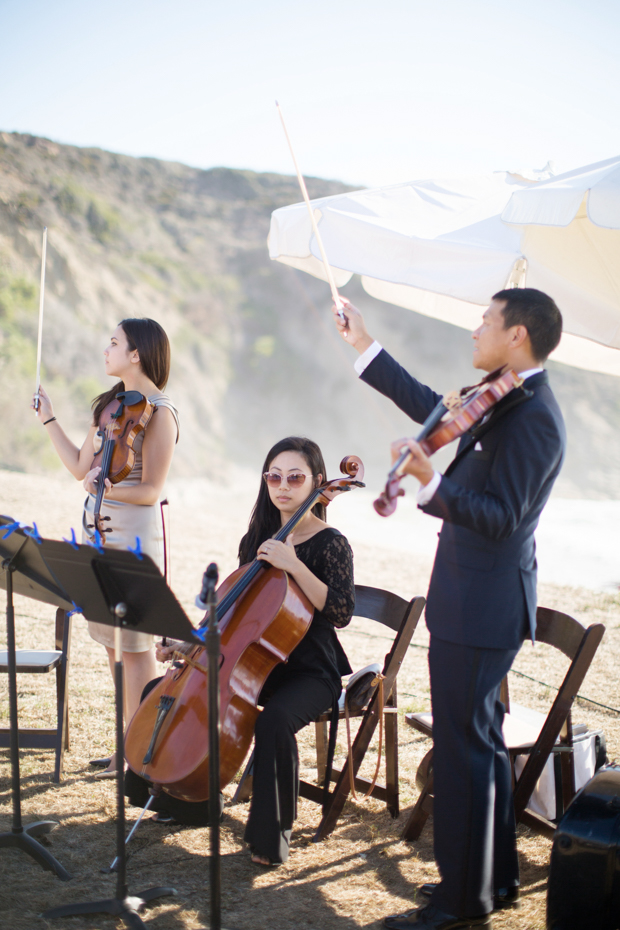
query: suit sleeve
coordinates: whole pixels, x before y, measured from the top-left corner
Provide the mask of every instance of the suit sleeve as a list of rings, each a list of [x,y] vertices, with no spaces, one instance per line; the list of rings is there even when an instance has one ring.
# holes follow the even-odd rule
[[[442,398],[428,387],[423,385],[414,378],[394,359],[383,349],[376,358],[370,363],[361,376],[362,380],[391,400],[408,416],[417,423],[423,423]]]
[[[564,439],[551,412],[542,405],[530,410],[525,404],[516,417],[507,419],[502,425],[501,441],[497,445],[483,491],[466,489],[452,477],[443,476],[435,494],[429,502],[421,507],[424,512],[456,525],[461,526],[494,540],[508,539],[517,529],[526,515],[530,513],[541,492],[549,494],[549,483],[553,483],[563,460]],[[463,467],[473,467],[469,454],[464,457]]]

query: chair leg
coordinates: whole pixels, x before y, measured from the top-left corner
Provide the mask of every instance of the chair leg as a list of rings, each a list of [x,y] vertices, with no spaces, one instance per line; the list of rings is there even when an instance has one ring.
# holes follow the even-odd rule
[[[240,803],[249,801],[252,795],[253,779],[253,772],[254,750],[253,748],[251,754],[246,765],[233,799],[233,803]]]
[[[565,744],[570,747],[570,752],[562,752],[560,755],[561,779],[562,783],[562,810],[565,812],[574,798],[576,791],[576,785],[575,762],[572,725],[572,712],[569,711],[566,721],[560,735],[560,742]]]
[[[416,781],[419,786],[422,781],[421,793],[405,824],[402,835],[403,839],[409,841],[417,840],[421,834],[429,815],[433,814],[433,793],[432,748],[425,756],[419,766],[416,775]]]
[[[315,723],[315,738],[317,762],[317,784],[323,787],[326,775],[328,748],[328,724],[324,721],[319,721]]]
[[[64,760],[64,752],[69,749],[68,681],[69,677],[69,665],[72,618],[67,616],[64,610],[58,608],[56,615],[56,647],[63,650],[63,661],[56,671],[57,705],[57,732],[55,750],[54,782],[60,783]]]
[[[397,701],[397,687],[395,682],[391,694],[385,706],[395,711],[384,714],[385,740],[386,792],[386,805],[392,818],[397,818],[399,814],[399,786],[398,755],[398,728]]]
[[[338,777],[326,809],[314,838],[315,842],[323,839],[333,831],[349,794],[350,784],[349,769],[352,757],[354,778],[356,776],[378,724],[379,719],[377,691],[363,718],[354,740],[350,757],[347,757]]]

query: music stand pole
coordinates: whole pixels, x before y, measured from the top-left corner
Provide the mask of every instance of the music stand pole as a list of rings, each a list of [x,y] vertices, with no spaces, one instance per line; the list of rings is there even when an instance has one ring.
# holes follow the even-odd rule
[[[209,609],[209,617],[205,642],[208,659],[208,710],[209,732],[209,812],[210,836],[210,930],[221,930],[221,885],[220,852],[220,725],[219,688],[220,638],[217,614],[217,601],[215,592],[218,578],[218,569],[216,563],[211,563],[206,570],[207,588],[207,605]]]
[[[66,916],[106,913],[119,917],[134,930],[146,930],[146,926],[137,912],[147,902],[159,897],[176,894],[175,888],[167,887],[155,887],[133,896],[129,896],[126,878],[125,816],[124,780],[123,669],[121,637],[122,631],[121,622],[127,613],[127,605],[123,602],[119,602],[109,607],[115,619],[114,628],[114,642],[115,658],[114,675],[116,704],[117,820],[116,840],[117,848],[117,870],[116,897],[98,901],[64,905],[46,910],[41,916],[49,919]]]
[[[122,855],[118,858],[117,873],[117,898],[124,902],[128,894],[126,877],[125,818],[124,777],[124,723],[123,718],[124,696],[122,645],[120,622],[126,611],[124,604],[120,603],[115,606],[114,646],[115,660],[114,672],[116,703],[116,746],[117,774],[116,782],[117,794],[117,852],[122,846]]]
[[[19,848],[38,862],[44,869],[55,872],[61,880],[66,881],[72,877],[47,849],[40,844],[34,837],[50,833],[59,825],[56,821],[40,821],[23,826],[21,816],[19,742],[18,725],[15,623],[13,596],[13,573],[16,569],[14,562],[15,557],[3,560],[2,567],[6,574],[6,606],[8,679],[10,726],[10,748],[13,816],[11,833],[0,833],[0,848]]]

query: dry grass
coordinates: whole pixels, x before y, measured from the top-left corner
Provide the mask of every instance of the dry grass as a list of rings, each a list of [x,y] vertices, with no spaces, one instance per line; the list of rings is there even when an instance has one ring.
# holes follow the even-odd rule
[[[229,786],[221,833],[223,923],[230,928],[363,927],[378,923],[384,915],[411,906],[417,884],[436,878],[430,823],[413,846],[399,840],[403,823],[416,797],[415,770],[430,743],[404,725],[400,729],[401,816],[394,822],[379,802],[348,803],[334,834],[320,845],[311,843],[320,816],[317,806],[301,800],[289,863],[275,870],[260,870],[251,864],[242,839],[248,807],[231,803],[234,786]],[[114,782],[96,782],[87,761],[111,748],[113,691],[103,652],[89,637],[79,618],[74,625],[70,687],[71,745],[61,786],[52,784],[53,753],[33,750],[21,752],[22,805],[25,822],[49,818],[60,822],[50,839],[50,850],[75,877],[65,884],[18,851],[1,851],[0,922],[16,930],[51,926],[60,930],[113,927],[112,917],[74,918],[47,922],[38,916],[44,909],[61,903],[101,899],[115,895],[115,878],[100,872],[114,857],[115,829]],[[162,930],[189,930],[209,924],[208,830],[143,824],[131,848],[128,871],[130,892],[170,883],[179,891],[176,898],[164,898],[142,913],[146,923]],[[224,574],[233,568],[236,543],[246,518],[253,488],[242,491],[197,484],[174,487],[174,588],[188,609],[204,562],[216,557]],[[617,671],[620,648],[620,600],[613,596],[542,586],[539,602],[569,612],[585,623],[604,621],[608,631],[583,688],[583,694],[620,709],[620,688]],[[0,473],[0,510],[26,520],[36,514],[40,530],[51,537],[67,532],[67,513],[79,507],[80,495],[71,484],[56,478],[42,493],[33,477]],[[527,930],[545,927],[545,895],[550,843],[520,827],[518,838],[525,906],[518,912],[495,916],[494,927]],[[354,541],[357,581],[387,587],[409,596],[424,591],[430,562]],[[425,627],[421,623],[400,675],[400,710],[425,709],[429,701]],[[54,716],[54,686],[52,676],[21,676],[19,682],[20,720],[26,725],[42,724]],[[18,647],[49,646],[53,635],[52,608],[18,598]],[[381,657],[390,643],[369,634],[373,624],[356,620],[341,638],[355,668]],[[565,663],[545,647],[524,647],[514,667],[549,684],[559,683]],[[578,701],[574,718],[605,730],[612,758],[620,746],[620,715]],[[511,691],[513,699],[545,710],[553,692],[512,674]],[[9,752],[0,750],[0,830],[10,829]],[[303,774],[311,776],[314,758],[311,728],[299,738]],[[6,679],[1,680],[0,712],[7,718]],[[336,504],[331,517],[337,523]],[[203,523],[194,521],[200,511]]]

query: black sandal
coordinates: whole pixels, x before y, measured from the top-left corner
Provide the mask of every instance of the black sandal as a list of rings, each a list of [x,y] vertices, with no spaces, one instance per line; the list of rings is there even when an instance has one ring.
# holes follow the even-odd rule
[[[275,868],[281,865],[282,863],[273,861],[268,857],[263,855],[252,847],[250,850],[252,864],[253,864],[266,869]],[[266,862],[259,860],[266,859]]]
[[[160,811],[155,813],[151,818],[151,822],[162,825],[177,825],[179,822],[170,814],[164,811]]]

